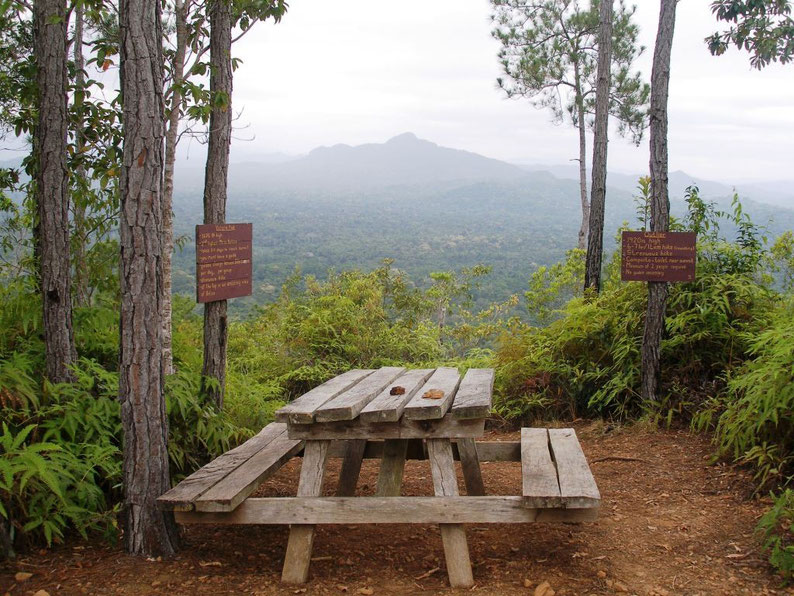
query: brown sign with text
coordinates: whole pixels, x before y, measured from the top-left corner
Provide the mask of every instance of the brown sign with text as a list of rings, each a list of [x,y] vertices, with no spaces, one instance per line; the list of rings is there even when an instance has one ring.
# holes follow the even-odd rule
[[[695,280],[696,246],[696,234],[692,232],[639,232],[623,231],[622,238],[621,280],[626,281],[686,282]]]
[[[196,260],[197,302],[202,303],[252,295],[252,223],[241,224],[209,224],[196,226]]]

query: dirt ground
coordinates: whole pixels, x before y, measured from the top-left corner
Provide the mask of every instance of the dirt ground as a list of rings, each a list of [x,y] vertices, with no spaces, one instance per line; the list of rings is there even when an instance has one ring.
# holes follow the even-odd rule
[[[687,594],[794,594],[794,589],[782,586],[759,551],[752,531],[766,504],[752,498],[748,473],[725,465],[709,465],[710,448],[706,438],[683,431],[663,431],[639,427],[623,428],[590,423],[575,426],[603,497],[599,522],[585,524],[467,525],[467,532],[476,586],[469,591],[485,594],[533,594],[544,581],[559,595],[622,593],[655,596]],[[427,525],[319,526],[315,541],[310,581],[305,587],[281,586],[279,580],[288,531],[286,526],[193,526],[185,529],[183,551],[169,560],[151,561],[124,555],[119,547],[96,542],[70,543],[0,565],[0,594],[85,594],[170,595],[193,594],[432,594],[453,592],[448,586],[438,527]],[[487,494],[518,495],[521,490],[520,463],[482,463]],[[428,462],[411,461],[406,467],[403,495],[432,495],[432,482]],[[295,494],[300,460],[293,460],[261,488],[258,495],[283,496]],[[359,494],[373,494],[379,462],[366,460],[358,486]],[[324,490],[332,495],[341,460],[331,460]],[[489,432],[486,440],[518,440],[518,433]],[[32,573],[28,580],[16,582],[16,572]]]

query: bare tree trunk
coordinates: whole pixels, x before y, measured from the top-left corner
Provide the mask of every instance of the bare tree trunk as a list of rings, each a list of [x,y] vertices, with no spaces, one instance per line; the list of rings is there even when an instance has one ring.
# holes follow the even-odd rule
[[[89,276],[86,258],[86,213],[87,207],[85,197],[75,197],[73,211],[74,242],[72,247],[75,277],[73,287],[73,301],[76,306],[88,306],[90,300],[88,288],[89,284]],[[82,3],[76,3],[74,10],[74,36],[72,52],[75,69],[75,86],[81,90],[85,85],[83,46],[83,35],[84,7]],[[75,135],[76,153],[81,153],[85,146],[85,141],[82,121],[75,128]],[[81,181],[86,179],[85,169],[81,164],[75,173],[77,179]]]
[[[170,108],[165,143],[165,162],[163,204],[163,286],[162,309],[163,368],[165,376],[173,373],[172,336],[172,257],[174,249],[173,212],[174,172],[182,103],[181,85],[184,79],[184,71],[187,41],[187,15],[184,0],[175,0],[174,5],[176,28],[176,50],[173,63]]]
[[[70,284],[69,211],[68,174],[66,159],[68,122],[67,105],[67,25],[65,0],[34,0],[34,52],[37,66],[38,118],[33,137],[34,156],[37,163],[34,194],[38,215],[38,240],[44,327],[46,374],[50,382],[66,382],[74,378],[70,369],[77,357],[73,336]]]
[[[10,523],[0,515],[0,561],[13,558],[15,557],[15,553],[13,547],[10,530]]]
[[[578,114],[579,152],[579,172],[580,194],[582,213],[582,218],[578,238],[578,242],[577,247],[582,250],[586,249],[588,228],[590,215],[590,206],[588,198],[587,181],[586,154],[586,127],[584,109],[584,101],[581,86],[581,77],[578,63],[574,63],[575,88],[575,98]]]
[[[152,556],[173,554],[178,544],[178,533],[172,514],[158,510],[155,499],[170,488],[169,463],[167,448],[168,429],[163,390],[161,328],[160,318],[163,275],[162,264],[162,189],[164,121],[161,16],[161,3],[157,0],[120,0],[121,70],[124,140],[121,179],[120,247],[121,251],[121,304],[119,386],[124,443],[123,473],[125,494],[124,527],[124,544],[129,553]]]
[[[596,90],[595,123],[593,151],[593,161],[589,227],[585,274],[585,289],[594,289],[596,293],[600,292],[603,248],[603,233],[606,189],[610,77],[612,46],[612,34],[613,0],[601,0],[600,4],[598,46],[598,60]]]
[[[675,22],[676,0],[662,0],[653,61],[651,82],[650,117],[651,232],[666,232],[669,227],[668,163],[667,131],[668,127],[667,110],[671,54]],[[649,282],[648,287],[649,292],[642,347],[642,397],[644,401],[656,400],[661,371],[660,348],[663,331],[668,287],[666,282]]]
[[[209,140],[205,176],[204,203],[204,224],[225,224],[229,156],[231,137],[232,114],[231,105],[233,77],[231,59],[231,40],[232,20],[230,0],[212,0],[210,8],[210,60],[211,66],[210,85],[213,104],[210,120]],[[204,360],[202,373],[203,379],[215,379],[217,386],[202,382],[202,393],[212,399],[218,407],[222,408],[225,387],[227,336],[227,300],[206,303],[204,313]]]

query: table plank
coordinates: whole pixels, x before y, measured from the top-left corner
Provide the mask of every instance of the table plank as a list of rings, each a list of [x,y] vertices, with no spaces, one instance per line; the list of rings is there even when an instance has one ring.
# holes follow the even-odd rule
[[[346,391],[374,372],[374,369],[354,369],[333,378],[315,388],[276,411],[275,418],[277,422],[288,422],[294,424],[309,424],[313,422],[315,410],[338,395]]]
[[[380,466],[376,492],[376,496],[399,496],[401,488],[408,444],[408,440],[405,439],[385,440],[383,455]]]
[[[472,496],[485,496],[485,491],[481,470],[477,447],[474,438],[466,439],[462,438],[457,440],[457,446],[466,488],[467,495]]]
[[[392,423],[363,423],[358,420],[324,423],[288,425],[288,436],[293,439],[317,440],[322,439],[369,439],[413,439],[475,437],[483,436],[485,419],[456,420],[449,414],[443,418],[435,420],[406,420],[404,416],[400,422]]]
[[[485,418],[490,414],[494,379],[494,368],[469,369],[461,381],[452,406],[452,415],[457,418]]]
[[[309,498],[279,497],[249,498],[231,513],[176,512],[176,522],[181,523],[214,524],[259,524],[274,525],[297,524],[330,524],[341,525],[374,524],[415,524],[448,523],[495,524],[543,522],[573,522],[596,521],[598,514],[598,508],[580,509],[548,509],[528,507],[521,496],[468,496],[448,497],[427,496],[423,497],[319,497]]]
[[[365,438],[356,440],[346,441],[345,453],[342,464],[336,492],[336,496],[341,497],[350,496],[354,496],[367,444]],[[332,457],[329,446],[329,457]]]
[[[446,414],[452,404],[460,382],[460,376],[456,367],[442,367],[437,369],[424,385],[407,404],[403,412],[403,417],[412,420],[423,420],[440,419]],[[443,397],[439,399],[424,398],[423,394],[431,390],[438,390],[443,391]]]
[[[574,429],[549,429],[549,441],[557,468],[560,491],[560,495],[566,507],[589,507],[600,503],[600,495],[594,479],[575,433]]]
[[[282,573],[282,582],[289,584],[299,584],[307,582],[315,532],[315,525],[291,525]],[[312,441],[307,443],[302,464],[297,494],[301,497],[320,497],[328,453],[329,441]]]
[[[463,526],[459,524],[445,524],[440,524],[440,529],[449,579],[452,588],[469,588],[474,584],[466,535]],[[436,497],[455,497],[459,494],[450,441],[446,439],[428,439],[427,446]]]
[[[335,397],[316,409],[315,422],[328,422],[355,419],[366,405],[406,370],[401,367],[383,367],[363,379],[346,391]]]
[[[402,415],[405,406],[428,379],[435,369],[414,369],[407,371],[396,379],[368,404],[364,407],[359,416],[360,420],[365,423],[380,422],[397,422]],[[403,387],[406,392],[401,395],[391,395],[392,388],[397,386]]]
[[[158,505],[161,509],[190,510],[194,508],[194,501],[246,462],[273,441],[280,436],[285,436],[287,425],[279,423],[271,423],[263,428],[259,433],[242,444],[221,455],[181,481],[178,485],[169,490],[157,499]]]
[[[560,489],[557,474],[557,468],[552,460],[549,445],[549,431],[544,428],[521,428],[521,450],[523,495],[528,505],[542,507],[561,506]]]
[[[265,447],[252,456],[195,500],[195,509],[201,511],[231,511],[249,496],[260,484],[277,471],[303,448],[302,441],[290,439],[285,434],[281,434],[272,441]]]

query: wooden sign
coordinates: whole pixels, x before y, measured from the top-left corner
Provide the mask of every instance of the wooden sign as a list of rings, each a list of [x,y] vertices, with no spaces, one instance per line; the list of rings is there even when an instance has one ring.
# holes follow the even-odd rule
[[[621,280],[626,281],[688,282],[695,280],[696,246],[696,234],[692,232],[639,232],[623,231],[622,238]]]
[[[252,295],[252,223],[196,225],[196,260],[197,302],[202,303]]]

